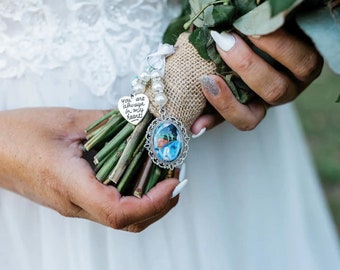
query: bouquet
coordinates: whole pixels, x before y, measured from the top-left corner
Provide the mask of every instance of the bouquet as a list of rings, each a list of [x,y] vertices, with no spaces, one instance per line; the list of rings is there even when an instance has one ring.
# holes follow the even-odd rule
[[[340,73],[339,46],[333,46],[333,50],[329,50],[328,42],[340,41],[338,20],[340,0],[333,1],[309,0],[272,0],[268,1],[254,0],[223,0],[219,1],[205,0],[184,0],[182,4],[182,14],[169,25],[164,35],[164,44],[155,52],[146,57],[145,71],[132,81],[132,94],[119,99],[118,110],[114,110],[99,119],[86,129],[87,136],[83,146],[84,153],[93,153],[92,164],[98,180],[104,184],[113,185],[124,195],[132,195],[139,197],[148,192],[157,182],[170,177],[178,177],[178,172],[189,151],[189,140],[188,131],[195,120],[203,113],[207,106],[207,102],[201,90],[198,78],[206,74],[217,74],[224,79],[239,102],[246,103],[259,97],[223,62],[216,49],[214,42],[209,31],[236,31],[245,37],[249,35],[263,35],[274,31],[283,25],[289,16],[295,18],[302,29],[315,41],[318,48],[335,72]],[[323,26],[335,25],[335,35],[328,29],[329,39],[315,39],[321,30],[316,26],[311,26],[317,17]],[[271,58],[260,51],[256,52],[270,62]]]

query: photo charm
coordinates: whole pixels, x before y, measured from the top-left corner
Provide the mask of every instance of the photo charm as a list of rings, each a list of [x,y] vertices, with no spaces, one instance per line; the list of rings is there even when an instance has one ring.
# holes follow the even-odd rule
[[[180,166],[184,161],[187,155],[189,148],[189,136],[188,136],[185,128],[181,122],[174,118],[169,116],[161,116],[160,118],[156,118],[149,126],[146,135],[146,141],[145,146],[148,151],[150,156],[154,163],[163,168],[173,169]]]
[[[189,137],[183,124],[177,119],[166,114],[166,106],[168,99],[164,91],[164,85],[162,81],[162,77],[165,72],[165,58],[169,55],[173,54],[174,50],[173,46],[166,44],[161,44],[156,52],[149,55],[146,59],[147,66],[145,71],[132,82],[133,93],[130,97],[126,96],[121,98],[118,104],[118,108],[122,116],[129,122],[135,125],[141,122],[149,108],[149,103],[151,102],[158,110],[160,117],[154,119],[147,129],[145,147],[148,152],[150,157],[155,164],[162,168],[174,170],[173,169],[182,165],[187,155],[189,147]],[[145,93],[147,87],[151,88],[154,98],[150,101]]]

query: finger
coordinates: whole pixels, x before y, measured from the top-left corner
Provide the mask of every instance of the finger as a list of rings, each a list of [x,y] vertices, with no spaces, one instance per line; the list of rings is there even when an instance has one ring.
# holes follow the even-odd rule
[[[90,168],[84,168],[83,173],[76,172],[70,179],[79,179],[73,182],[77,182],[74,187],[70,188],[71,192],[70,196],[73,203],[85,210],[78,213],[82,217],[87,218],[116,229],[122,229],[132,224],[138,223],[155,216],[166,208],[169,204],[172,192],[179,180],[175,179],[167,179],[156,185],[148,194],[148,196],[144,196],[140,199],[132,196],[122,197],[116,188],[104,185],[97,181]]]
[[[70,133],[79,133],[83,135],[86,128],[101,117],[108,113],[111,110],[80,110],[68,108],[58,108],[60,111],[57,117],[61,118],[62,122],[68,127],[64,130],[66,130]]]
[[[133,224],[141,222],[149,219],[155,217],[164,211],[168,212],[174,205],[170,203],[173,191],[178,183],[177,179],[172,178],[164,180],[159,183],[140,199],[132,197],[122,197],[121,201],[124,200],[125,204],[121,204],[123,215],[127,217],[125,226],[129,224]]]
[[[212,31],[212,35],[217,44],[217,49],[225,63],[241,77],[246,84],[264,100],[270,104],[275,105],[282,104],[292,100],[298,95],[297,85],[286,75],[278,71],[259,56],[236,34],[232,35],[228,33],[219,34]]]
[[[130,232],[140,232],[144,230],[152,224],[156,222],[165,216],[172,208],[176,206],[179,200],[179,196],[174,197],[176,198],[171,199],[169,203],[165,209],[155,216],[140,223],[134,224],[123,229]]]
[[[206,114],[202,115],[197,119],[195,121],[191,127],[191,130],[193,134],[199,134],[202,130],[207,129],[207,130],[211,129],[224,121],[224,119],[220,114],[216,113],[214,114]]]
[[[289,33],[282,28],[270,34],[258,37],[249,37],[250,41],[258,48],[268,54],[277,61],[283,65],[300,81],[308,84],[316,78],[321,72],[323,64],[323,60],[313,45],[305,42]]]
[[[185,179],[186,171],[186,165],[184,162],[179,170],[178,167],[175,171],[174,177],[178,179],[179,179],[180,182],[173,191],[170,203],[166,208],[157,215],[156,216],[146,220],[143,222],[136,224],[133,225],[128,228],[126,228],[130,231],[139,231],[143,230],[153,223],[157,221],[164,216],[177,204],[179,199],[179,195],[188,182],[188,179]]]
[[[204,94],[211,105],[215,107],[215,108],[224,119],[232,124],[236,127],[241,130],[250,130],[256,127],[264,117],[266,113],[266,109],[264,103],[260,102],[254,102],[247,105],[239,103],[223,79],[218,76],[212,75],[209,76],[204,76],[200,78]]]

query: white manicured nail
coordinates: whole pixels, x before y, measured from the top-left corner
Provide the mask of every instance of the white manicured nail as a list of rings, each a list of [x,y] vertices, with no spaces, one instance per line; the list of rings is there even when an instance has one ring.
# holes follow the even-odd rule
[[[251,37],[255,39],[260,39],[261,37],[261,35],[252,35]]]
[[[187,164],[183,163],[180,169],[179,180],[181,182],[185,179],[186,173],[186,165]]]
[[[185,180],[184,180],[178,184],[174,190],[173,191],[171,199],[172,198],[173,198],[180,194],[180,193],[186,185],[188,181],[186,178]]]
[[[219,47],[223,50],[227,52],[228,51],[235,45],[236,41],[234,36],[229,33],[225,32],[219,33],[215,31],[211,31],[211,35],[214,40]]]
[[[198,134],[193,134],[192,137],[193,139],[201,137],[206,131],[206,128],[202,128]]]

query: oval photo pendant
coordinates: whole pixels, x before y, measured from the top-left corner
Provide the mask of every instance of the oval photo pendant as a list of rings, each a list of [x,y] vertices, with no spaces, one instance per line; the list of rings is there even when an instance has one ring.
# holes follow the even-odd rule
[[[162,168],[173,169],[180,166],[184,161],[187,155],[189,147],[189,138],[187,134],[186,130],[183,124],[175,118],[167,116],[163,116],[160,118],[155,118],[149,126],[146,135],[146,139],[145,148],[148,150],[150,158],[152,159],[155,164]]]

